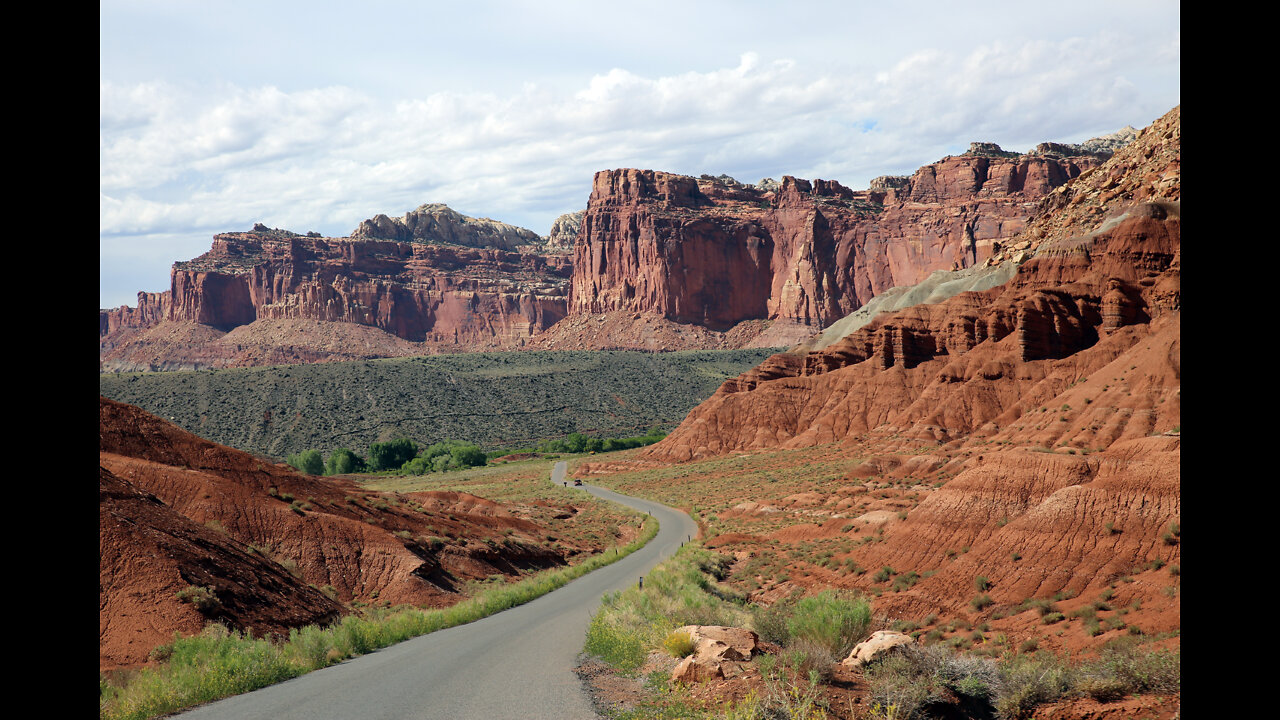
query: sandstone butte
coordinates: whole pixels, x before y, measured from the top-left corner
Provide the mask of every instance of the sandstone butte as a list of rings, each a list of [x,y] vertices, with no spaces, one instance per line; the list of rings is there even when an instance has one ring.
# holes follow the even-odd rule
[[[1062,633],[1019,604],[1059,596],[1062,613],[1084,609],[1108,591],[1128,623],[1149,635],[1169,634],[1162,644],[1177,646],[1180,621],[1175,572],[1180,560],[1180,122],[1176,107],[1106,162],[1047,194],[1017,239],[1032,255],[1004,285],[886,314],[822,350],[781,353],[725,384],[665,439],[626,462],[579,464],[575,474],[582,477],[725,456],[831,445],[862,461],[813,497],[753,498],[732,512],[779,512],[802,504],[814,520],[764,536],[734,532],[709,543],[741,560],[759,553],[781,553],[770,541],[842,536],[857,522],[871,522],[884,531],[880,539],[834,559],[871,569],[887,566],[921,575],[914,587],[878,596],[875,609],[891,618],[959,617],[1015,638],[1033,638],[1050,650],[1095,648],[1117,634]],[[922,501],[860,516],[836,513],[869,477],[882,478],[881,494],[904,481]],[[873,573],[832,572],[816,566],[808,583],[820,586],[874,589]],[[977,577],[987,578],[991,607],[973,607]],[[789,592],[786,585],[752,594],[766,603]]]
[[[854,191],[834,181],[792,178],[746,186],[725,176],[696,178],[649,170],[622,169],[597,172],[586,210],[560,217],[548,238],[503,223],[461,215],[440,204],[425,205],[399,219],[380,215],[361,223],[349,238],[325,238],[256,226],[253,231],[217,234],[210,252],[172,267],[170,290],[139,293],[137,306],[100,310],[100,368],[107,371],[165,370],[310,362],[502,349],[674,349],[789,346],[821,329],[890,287],[913,284],[932,272],[981,265],[1023,229],[1037,202],[1072,178],[1099,166],[1111,153],[1106,143],[1067,146],[1045,143],[1026,155],[1002,151],[991,144],[975,143],[969,152],[922,167],[910,177],[877,177],[870,190]]]
[[[547,544],[550,518],[577,510],[540,501],[516,509],[461,492],[388,493],[365,490],[347,479],[307,476],[286,465],[207,441],[137,408],[100,397],[100,669],[142,665],[156,646],[172,641],[175,632],[191,635],[212,621],[260,636],[279,636],[307,624],[325,624],[347,613],[351,603],[442,607],[460,601],[465,583],[498,574],[514,576],[525,570],[564,565],[575,557],[603,549],[562,537],[556,545]],[[217,602],[204,604],[182,600],[178,594],[192,588],[209,588]]]

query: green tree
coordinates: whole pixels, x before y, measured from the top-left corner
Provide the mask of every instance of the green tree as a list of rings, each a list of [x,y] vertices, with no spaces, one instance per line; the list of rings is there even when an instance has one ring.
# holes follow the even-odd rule
[[[302,472],[312,475],[320,475],[324,474],[325,468],[323,457],[318,450],[310,449],[289,456],[286,461],[290,465]]]
[[[405,474],[419,475],[423,475],[432,470],[431,464],[430,460],[420,456],[412,459],[404,463],[401,469]]]
[[[418,453],[417,445],[412,440],[405,438],[400,438],[383,443],[374,443],[370,445],[368,465],[370,469],[376,472],[401,468],[408,461],[414,458]]]
[[[458,465],[462,467],[473,467],[482,466],[487,463],[487,457],[480,447],[475,445],[460,443],[451,448],[449,454]]]
[[[325,475],[333,475],[362,472],[366,469],[366,464],[363,458],[346,448],[339,448],[330,455],[325,467]]]

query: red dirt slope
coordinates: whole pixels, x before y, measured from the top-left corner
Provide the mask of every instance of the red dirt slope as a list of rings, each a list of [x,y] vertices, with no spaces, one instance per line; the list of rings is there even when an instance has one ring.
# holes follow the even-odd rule
[[[562,564],[577,548],[553,549],[543,544],[546,532],[539,524],[512,516],[491,502],[460,493],[440,498],[365,491],[347,480],[306,476],[286,466],[199,438],[135,407],[100,398],[100,551],[102,558],[100,588],[101,663],[106,666],[140,663],[156,644],[170,640],[174,631],[195,631],[209,618],[263,634],[338,617],[347,602],[446,606],[458,601],[465,581]],[[212,587],[221,608],[200,614],[175,595],[190,586]]]

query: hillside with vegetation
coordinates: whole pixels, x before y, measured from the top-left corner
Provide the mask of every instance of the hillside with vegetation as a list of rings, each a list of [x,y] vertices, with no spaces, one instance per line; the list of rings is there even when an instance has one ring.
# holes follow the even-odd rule
[[[769,349],[651,353],[629,351],[521,352],[441,355],[340,363],[162,373],[100,375],[101,395],[142,408],[214,442],[282,459],[309,449],[328,454],[345,447],[363,454],[370,444],[408,438],[425,447],[448,439],[473,443],[488,449],[533,447],[543,440],[567,437],[576,432],[603,438],[642,435],[655,427],[674,428],[694,406],[711,396],[721,383],[760,363],[774,351]]]

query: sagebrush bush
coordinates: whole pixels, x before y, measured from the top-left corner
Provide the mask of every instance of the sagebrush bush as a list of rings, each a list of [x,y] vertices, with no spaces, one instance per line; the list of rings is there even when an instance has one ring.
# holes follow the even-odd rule
[[[871,605],[865,598],[846,594],[831,590],[825,590],[816,595],[803,598],[796,603],[787,625],[792,642],[801,639],[825,648],[833,655],[842,658],[848,654],[856,644],[868,636],[871,619]]]
[[[202,613],[207,614],[213,613],[221,608],[221,604],[212,587],[191,586],[175,593],[178,599],[189,603]]]
[[[781,599],[768,606],[757,605],[752,607],[752,627],[763,640],[783,646],[790,642],[790,633],[788,627],[788,621],[792,613],[794,603],[786,599]]]
[[[1026,717],[1040,704],[1055,701],[1069,692],[1075,684],[1076,677],[1074,671],[1059,658],[1048,653],[1040,653],[1034,656],[1018,655],[1005,661],[1000,667],[1001,690],[994,704],[1001,717],[1013,720]]]

